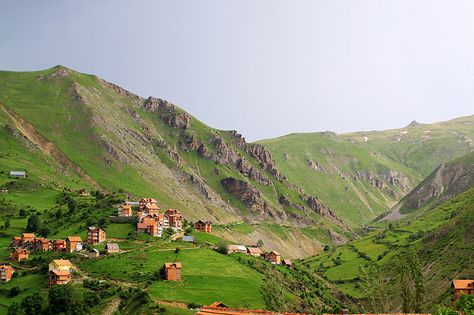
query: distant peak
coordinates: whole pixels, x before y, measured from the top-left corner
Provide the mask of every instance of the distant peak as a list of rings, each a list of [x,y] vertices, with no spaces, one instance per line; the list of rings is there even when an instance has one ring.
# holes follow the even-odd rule
[[[413,127],[421,125],[421,123],[420,123],[415,120],[411,121],[407,126],[408,127]]]

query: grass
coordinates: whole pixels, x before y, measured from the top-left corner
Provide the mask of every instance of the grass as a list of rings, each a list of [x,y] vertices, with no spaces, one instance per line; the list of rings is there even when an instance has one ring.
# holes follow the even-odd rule
[[[6,314],[8,306],[15,302],[20,302],[24,297],[38,293],[42,289],[46,288],[46,277],[42,274],[34,273],[20,276],[16,276],[12,278],[12,280],[7,283],[0,283],[0,288],[1,292],[0,299],[0,314]],[[14,297],[9,297],[6,293],[13,287],[17,287],[21,288],[21,293]]]
[[[105,230],[107,234],[107,238],[128,238],[134,229],[134,228],[133,224],[129,223],[123,223],[125,224],[119,223],[110,223],[105,229]]]
[[[155,297],[162,300],[175,301],[205,305],[219,300],[231,306],[261,308],[265,306],[260,291],[260,287],[262,283],[262,276],[255,271],[238,263],[232,258],[207,249],[183,249],[176,255],[173,250],[165,251],[154,249],[146,249],[141,252],[126,253],[83,262],[81,264],[81,268],[94,275],[124,281],[142,281],[149,278],[151,274],[159,270],[165,262],[181,261],[183,266],[183,282],[152,281],[149,285],[149,291]]]

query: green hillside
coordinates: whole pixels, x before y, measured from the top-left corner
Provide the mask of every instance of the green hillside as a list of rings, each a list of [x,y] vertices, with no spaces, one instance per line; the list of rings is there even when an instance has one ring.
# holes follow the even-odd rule
[[[334,283],[345,293],[361,301],[365,306],[365,311],[380,312],[399,311],[402,299],[400,295],[399,283],[400,275],[396,266],[400,258],[406,256],[413,250],[417,253],[421,267],[426,294],[425,311],[434,311],[437,304],[449,305],[452,294],[449,280],[459,278],[474,278],[474,268],[467,257],[471,257],[474,250],[472,235],[474,216],[472,209],[474,205],[474,189],[470,189],[464,193],[444,203],[433,209],[427,209],[408,216],[396,223],[381,223],[374,226],[361,238],[343,246],[331,249],[325,253],[305,260],[306,264],[317,273]],[[380,295],[381,290],[390,296],[384,300]],[[362,267],[369,276],[364,276],[361,272]],[[375,300],[369,299],[368,296],[375,297]]]
[[[256,225],[277,225],[283,228],[297,226],[287,233],[295,232],[298,237],[287,237],[283,240],[278,233],[263,229],[258,233],[244,235],[247,241],[253,243],[262,238],[290,257],[301,257],[316,253],[328,242],[335,243],[335,238],[328,238],[328,229],[343,240],[349,230],[325,205],[305,191],[286,180],[276,168],[270,152],[262,146],[246,143],[243,137],[235,132],[217,130],[207,126],[178,107],[164,100],[153,98],[144,99],[92,75],[82,74],[60,66],[35,72],[0,72],[0,124],[9,148],[0,166],[5,175],[1,180],[9,181],[7,174],[11,169],[26,169],[32,176],[27,182],[42,186],[50,194],[65,187],[72,189],[87,188],[110,192],[119,191],[127,194],[131,198],[154,197],[163,208],[176,208],[181,210],[188,220],[206,219],[223,225],[247,222]],[[21,195],[21,187],[10,187],[4,198],[13,201]],[[231,229],[221,236],[235,241],[242,237],[241,233]],[[300,230],[307,227],[311,228],[312,234]]]
[[[291,182],[295,183],[320,199],[353,228],[369,222],[379,215],[389,210],[437,167],[444,162],[473,151],[474,147],[474,115],[445,122],[425,125],[413,123],[406,128],[383,131],[361,132],[337,135],[331,132],[300,134],[291,134],[283,137],[261,141],[272,153],[278,168]]]

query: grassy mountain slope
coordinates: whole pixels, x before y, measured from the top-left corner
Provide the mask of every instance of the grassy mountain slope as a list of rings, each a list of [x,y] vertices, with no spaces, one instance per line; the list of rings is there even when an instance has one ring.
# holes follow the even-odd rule
[[[474,186],[474,152],[445,163],[440,166],[422,182],[406,196],[402,199],[397,207],[401,213],[408,213],[433,203],[432,207],[461,193]]]
[[[412,123],[408,127],[394,130],[361,132],[337,135],[330,132],[302,134],[294,134],[274,139],[264,140],[259,142],[269,148],[273,155],[277,166],[289,179],[320,199],[351,226],[357,226],[368,222],[391,208],[406,194],[439,165],[444,162],[473,151],[474,147],[474,115],[439,123],[425,125]]]
[[[456,180],[446,187],[446,191],[451,191],[450,199],[446,199],[442,193],[420,206],[418,210],[407,215],[395,223],[380,222],[366,230],[366,235],[357,240],[312,258],[307,259],[306,263],[318,273],[337,284],[339,288],[349,295],[359,299],[366,307],[367,311],[395,311],[400,310],[401,298],[398,294],[392,294],[384,309],[380,301],[376,307],[367,305],[369,293],[360,272],[360,266],[372,272],[372,277],[382,279],[383,285],[387,292],[401,292],[398,288],[398,276],[395,265],[398,258],[404,256],[408,251],[413,250],[417,252],[422,268],[427,295],[426,310],[434,310],[436,304],[447,303],[451,297],[450,280],[457,278],[473,278],[474,272],[470,259],[474,250],[474,244],[471,233],[474,227],[474,214],[472,210],[474,203],[474,189],[471,183],[458,190]],[[459,159],[446,163],[446,165],[464,165],[466,174],[473,170],[472,154]],[[373,271],[374,266],[378,267],[378,271]],[[424,182],[430,182],[430,176]]]
[[[134,197],[155,196],[161,206],[181,209],[189,220],[206,219],[225,225],[244,221],[252,224],[275,225],[283,226],[284,234],[272,233],[270,229],[261,229],[262,233],[245,235],[248,242],[255,242],[262,237],[289,256],[299,257],[320,251],[323,241],[332,243],[341,241],[348,229],[324,204],[287,180],[275,167],[270,152],[261,146],[246,143],[244,138],[235,132],[212,129],[171,103],[153,98],[144,99],[102,79],[58,66],[47,70],[34,72],[0,72],[0,114],[2,126],[23,136],[34,150],[23,150],[22,159],[28,160],[33,153],[42,156],[31,172],[42,172],[41,180],[49,182],[49,187],[81,187],[114,191],[123,191]],[[230,228],[225,235],[228,239],[239,240],[243,234]],[[7,172],[12,166],[30,171],[29,165],[20,163],[16,165],[1,165]],[[311,227],[310,233],[301,229]],[[330,238],[327,229],[334,232]],[[286,226],[291,227],[291,231],[285,231]],[[41,160],[50,161],[45,165]],[[56,175],[47,177],[47,173]],[[324,240],[316,238],[322,235]]]
[[[381,155],[377,151],[372,151],[328,133],[317,133],[313,134],[297,134],[260,142],[271,150],[277,165],[288,178],[322,200],[335,211],[337,215],[354,227],[369,221],[392,206],[412,187],[413,183],[419,180],[419,175],[412,170]]]

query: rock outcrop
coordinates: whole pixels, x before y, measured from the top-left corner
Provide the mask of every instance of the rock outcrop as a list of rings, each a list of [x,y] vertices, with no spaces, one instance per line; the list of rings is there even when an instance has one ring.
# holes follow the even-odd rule
[[[215,153],[210,156],[216,163],[221,164],[235,164],[240,158],[239,154],[231,147],[221,138],[217,136],[215,136],[210,139],[210,143],[215,146]]]
[[[258,170],[258,169],[248,163],[244,158],[240,158],[236,163],[236,167],[239,172],[245,176],[257,182],[265,185],[269,185],[270,184],[270,180],[261,173]]]
[[[156,98],[154,98],[150,96],[144,101],[143,106],[144,109],[149,112],[154,112],[158,110],[159,110],[165,113],[174,113],[176,109],[174,105],[167,101],[162,99]]]
[[[175,114],[171,114],[163,117],[164,122],[170,126],[174,128],[181,129],[185,130],[190,128],[191,120],[191,116],[186,113],[182,112],[184,113]]]
[[[266,203],[263,199],[259,191],[254,187],[247,182],[230,177],[221,180],[221,183],[224,188],[228,192],[244,204],[249,210],[262,214],[269,211],[268,207]]]
[[[332,218],[337,220],[337,219],[336,215],[332,212],[332,210],[324,206],[318,199],[313,196],[309,196],[307,200],[308,206],[314,211],[320,215],[324,217]]]

